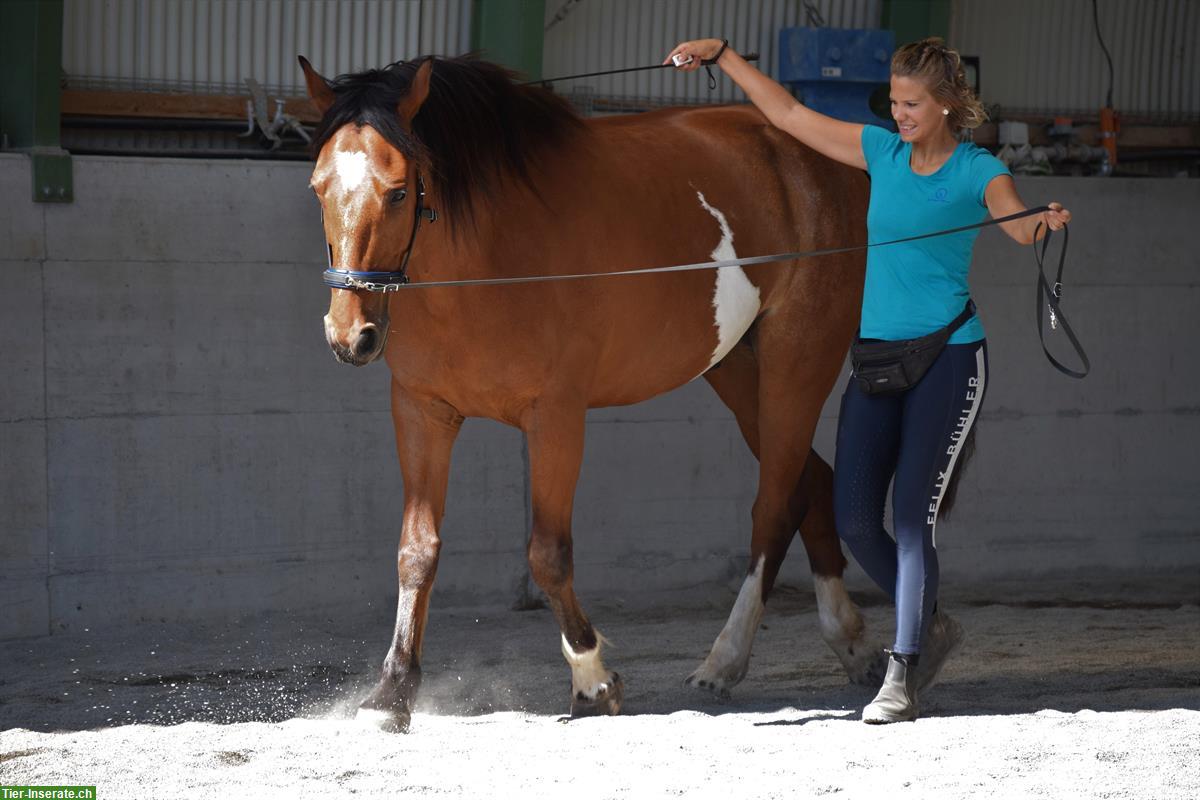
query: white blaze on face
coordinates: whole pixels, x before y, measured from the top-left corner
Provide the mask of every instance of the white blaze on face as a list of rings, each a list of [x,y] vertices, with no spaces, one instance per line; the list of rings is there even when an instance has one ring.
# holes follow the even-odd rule
[[[757,315],[761,307],[760,291],[750,281],[740,266],[716,269],[716,281],[713,303],[715,314],[715,325],[718,330],[718,343],[710,362],[710,367],[723,359],[747,330]],[[737,258],[733,243],[733,233],[724,214],[708,203],[703,193],[696,191],[703,208],[717,220],[722,234],[721,239],[711,254],[712,260],[728,260]]]
[[[563,634],[562,639],[562,651],[571,668],[572,676],[572,695],[577,698],[581,695],[589,700],[594,700],[600,692],[606,691],[609,687],[609,676],[600,659],[600,645],[603,640],[598,636],[597,646],[590,650],[575,652]]]
[[[354,150],[339,150],[334,153],[334,168],[338,179],[337,186],[339,191],[333,203],[340,209],[342,228],[342,235],[338,244],[339,260],[344,260],[352,250],[354,240],[358,233],[357,224],[370,193],[366,191],[360,191],[368,177],[369,166],[366,152]]]
[[[367,166],[367,158],[366,153],[355,151],[339,151],[334,154],[335,168],[341,187],[346,191],[352,191],[357,188],[366,176]]]

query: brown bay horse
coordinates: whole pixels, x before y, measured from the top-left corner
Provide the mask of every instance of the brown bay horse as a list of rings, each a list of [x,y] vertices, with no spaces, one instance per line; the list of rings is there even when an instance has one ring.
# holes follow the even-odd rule
[[[879,683],[882,650],[865,639],[863,620],[841,581],[845,562],[832,522],[831,469],[810,447],[815,427],[857,324],[865,259],[859,251],[797,263],[502,286],[410,287],[393,292],[333,288],[325,335],[338,360],[360,366],[382,357],[392,373],[392,410],[404,489],[404,513],[398,555],[399,598],[394,633],[378,683],[358,712],[391,729],[406,730],[419,685],[421,646],[438,559],[452,445],[465,417],[486,417],[518,427],[527,437],[533,514],[528,549],[530,571],[556,616],[572,678],[572,714],[618,713],[623,693],[620,677],[601,663],[601,641],[573,592],[572,511],[588,408],[636,403],[703,376],[732,412],[761,469],[753,508],[749,571],[726,625],[688,683],[723,694],[745,676],[755,633],[787,547],[799,529],[813,571],[822,634],[855,682]],[[355,271],[395,271],[403,262],[413,282],[595,272],[863,243],[868,189],[865,176],[818,155],[769,125],[752,106],[679,109],[584,121],[547,88],[517,85],[505,69],[470,58],[425,58],[326,81],[301,57],[310,96],[323,116],[313,143],[318,155],[311,182],[322,206],[332,265]],[[436,209],[441,219],[419,225],[423,207]]]

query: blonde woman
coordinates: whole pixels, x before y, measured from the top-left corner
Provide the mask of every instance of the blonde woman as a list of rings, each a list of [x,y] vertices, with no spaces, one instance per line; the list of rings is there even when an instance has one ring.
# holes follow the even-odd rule
[[[843,395],[838,426],[834,498],[837,531],[863,569],[896,604],[896,636],[883,686],[861,716],[868,724],[913,720],[918,716],[918,691],[930,685],[948,656],[962,640],[962,627],[937,609],[938,565],[934,528],[964,441],[970,433],[987,387],[987,347],[982,326],[969,300],[968,275],[977,230],[868,250],[859,342],[910,340],[937,334],[949,339],[922,377],[907,388],[889,393],[871,392],[852,376]],[[867,224],[870,243],[978,223],[988,216],[1008,216],[1026,209],[1005,166],[982,148],[957,140],[960,130],[977,127],[985,118],[981,105],[966,82],[959,55],[935,37],[898,48],[891,62],[890,99],[898,134],[876,126],[843,122],[806,108],[784,88],[743,59],[720,39],[681,42],[664,60],[690,72],[712,58],[775,126],[831,159],[868,171],[872,182]],[[1057,231],[1071,219],[1070,212],[1055,202],[1046,213],[1000,224],[1018,243],[1032,243],[1039,222]],[[887,489],[893,483],[894,539],[883,527]]]

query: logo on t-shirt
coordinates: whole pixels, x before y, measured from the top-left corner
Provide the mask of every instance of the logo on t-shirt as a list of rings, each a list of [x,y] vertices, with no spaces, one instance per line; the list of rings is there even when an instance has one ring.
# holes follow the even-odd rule
[[[931,202],[950,203],[949,191],[946,187],[937,188],[934,193],[929,196],[928,201]]]

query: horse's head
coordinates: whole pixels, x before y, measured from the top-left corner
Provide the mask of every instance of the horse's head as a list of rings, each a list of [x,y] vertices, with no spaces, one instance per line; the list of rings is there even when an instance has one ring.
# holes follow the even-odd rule
[[[388,117],[340,119],[336,113],[329,115],[338,98],[330,84],[314,70],[305,58],[299,57],[310,97],[323,117],[317,140],[320,146],[310,183],[320,202],[331,263],[338,268],[359,271],[398,271],[415,233],[414,218],[418,213],[418,151],[406,147],[408,154],[395,145],[398,137],[385,135],[398,127],[406,132],[428,94],[433,62],[427,59],[417,68],[406,93],[397,99]],[[387,294],[342,288],[332,289],[330,306],[324,321],[327,341],[339,361],[360,366],[373,361],[385,350],[389,324]]]

